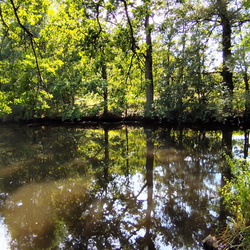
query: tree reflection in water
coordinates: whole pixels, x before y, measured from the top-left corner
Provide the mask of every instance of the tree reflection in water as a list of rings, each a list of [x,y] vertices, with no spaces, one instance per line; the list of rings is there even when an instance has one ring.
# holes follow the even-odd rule
[[[220,217],[220,205],[217,187],[221,185],[224,160],[221,156],[225,152],[222,144],[222,133],[218,131],[203,132],[190,130],[128,128],[110,129],[107,125],[102,128],[90,128],[86,129],[54,127],[2,127],[3,132],[0,137],[0,194],[1,214],[11,236],[10,244],[12,248],[23,249],[165,249],[198,249],[201,241],[207,234],[212,232]],[[246,142],[240,146],[246,153]],[[224,134],[223,144],[227,141]]]

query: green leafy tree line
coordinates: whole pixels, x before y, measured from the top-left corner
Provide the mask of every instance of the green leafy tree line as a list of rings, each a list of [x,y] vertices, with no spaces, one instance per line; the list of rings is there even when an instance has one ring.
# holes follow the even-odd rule
[[[156,117],[160,119],[187,121],[216,119],[221,121],[226,117],[236,115],[249,117],[249,5],[247,1],[225,0],[193,1],[175,1],[146,0],[140,1],[118,0],[67,1],[53,0],[26,1],[14,0],[1,0],[0,5],[0,112],[2,120],[10,119],[14,120],[46,117],[68,119],[80,119],[85,116],[107,115]]]

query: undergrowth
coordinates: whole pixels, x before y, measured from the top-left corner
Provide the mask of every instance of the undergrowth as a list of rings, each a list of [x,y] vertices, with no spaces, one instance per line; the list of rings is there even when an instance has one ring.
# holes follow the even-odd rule
[[[223,187],[222,192],[223,198],[227,209],[231,215],[228,221],[226,229],[219,235],[218,239],[221,249],[250,249],[250,164],[247,160],[239,159],[241,160],[230,159],[228,161],[232,171],[232,179],[227,181],[225,186]]]

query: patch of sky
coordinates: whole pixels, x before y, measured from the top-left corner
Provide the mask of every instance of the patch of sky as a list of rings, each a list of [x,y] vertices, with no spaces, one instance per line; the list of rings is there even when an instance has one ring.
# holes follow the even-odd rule
[[[218,190],[218,188],[221,184],[222,174],[218,172],[214,172],[216,173],[210,173],[207,178],[204,179],[204,184],[207,188],[206,191],[208,196],[214,196],[214,193],[212,192],[217,192]],[[212,179],[208,177],[210,176],[209,175],[211,176],[212,174],[213,178]]]
[[[233,134],[232,138],[233,144],[232,153],[233,151],[233,156],[238,159],[240,158],[244,158],[244,145],[248,142],[244,141],[246,140],[246,138],[245,134],[241,133],[243,134]],[[250,160],[250,156],[248,157],[247,158],[248,162]]]
[[[11,249],[9,242],[10,244],[10,237],[7,227],[4,223],[4,222],[3,218],[0,218],[0,242],[1,244],[0,249],[7,250]]]

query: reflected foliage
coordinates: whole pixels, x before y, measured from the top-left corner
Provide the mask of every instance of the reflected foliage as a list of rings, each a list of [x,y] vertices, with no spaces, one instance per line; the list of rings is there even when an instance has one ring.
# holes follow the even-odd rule
[[[225,162],[222,156],[224,152],[221,132],[204,132],[192,130],[152,129],[120,127],[113,130],[106,126],[93,128],[48,127],[7,127],[1,126],[3,132],[0,136],[0,182],[1,212],[11,236],[11,248],[29,249],[156,249],[170,246],[174,249],[188,248],[196,250],[203,238],[214,229],[220,215],[220,205],[217,187],[221,185],[221,179]]]

